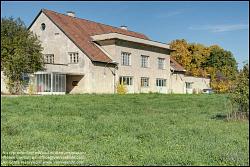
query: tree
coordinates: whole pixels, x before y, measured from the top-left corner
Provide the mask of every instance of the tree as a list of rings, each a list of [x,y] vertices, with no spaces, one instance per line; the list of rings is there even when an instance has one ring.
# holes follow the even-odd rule
[[[23,80],[22,75],[26,73],[30,74],[43,69],[44,63],[43,65],[42,48],[40,42],[36,36],[26,28],[24,24],[20,18],[15,19],[11,18],[1,18],[1,70],[3,70],[4,74],[7,78],[7,83],[10,93],[21,93],[22,91]]]
[[[187,70],[191,69],[189,67],[191,60],[191,55],[188,49],[188,45],[189,46],[186,40],[183,39],[179,40],[178,39],[173,41],[170,44],[170,49],[172,49],[175,51],[171,52],[171,56],[181,65]]]
[[[209,57],[210,53],[210,49],[201,44],[197,44],[193,43],[194,44],[189,44],[188,49],[191,55],[191,59],[190,68],[191,74],[194,76],[199,76],[206,77],[207,75],[206,70],[204,68],[205,62],[208,57]]]
[[[218,46],[214,45],[215,46],[210,46],[210,56],[207,58],[205,67],[213,67],[215,71],[215,73],[219,71],[228,79],[231,80],[235,79],[237,71],[237,64],[235,59],[232,53],[229,51],[223,49]]]
[[[207,47],[201,44],[197,43],[188,43],[185,39],[177,40],[170,42],[170,48],[174,50],[171,54],[172,57],[183,66],[186,70],[186,74],[194,76],[203,77],[210,76],[211,80],[211,85],[214,90],[222,93],[229,91],[233,80],[235,79],[237,72],[237,64],[235,59],[233,55],[230,51],[225,50],[218,45],[214,45]]]
[[[211,84],[212,88],[216,90],[217,92],[224,93],[229,91],[231,86],[232,86],[232,81],[235,80],[237,72],[237,64],[235,59],[233,55],[230,51],[225,50],[217,45],[212,45],[214,46],[210,46],[210,54],[204,64],[206,70],[210,72],[211,80]]]
[[[242,70],[241,69],[235,80],[232,88],[230,92],[230,98],[233,104],[236,108],[236,112],[245,113],[245,114],[248,118],[249,114],[249,65],[247,64],[245,64]]]

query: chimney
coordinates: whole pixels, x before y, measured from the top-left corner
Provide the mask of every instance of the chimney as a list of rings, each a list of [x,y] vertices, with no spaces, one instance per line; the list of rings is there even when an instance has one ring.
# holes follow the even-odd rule
[[[124,30],[128,30],[127,26],[123,25],[119,27]]]
[[[68,16],[75,17],[75,12],[69,11],[66,12]]]

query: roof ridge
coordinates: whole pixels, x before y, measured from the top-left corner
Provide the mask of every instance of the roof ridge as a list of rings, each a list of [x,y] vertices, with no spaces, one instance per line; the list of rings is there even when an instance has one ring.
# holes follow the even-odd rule
[[[42,11],[46,10],[49,11],[62,15],[75,19],[83,20],[86,21],[96,23],[96,24],[100,24],[106,26],[115,28],[121,30],[125,32],[127,31],[143,35],[144,36],[148,39],[150,39],[144,34],[139,32],[128,30],[124,30],[118,27],[112,26],[113,25],[109,25],[102,23],[101,23],[94,21],[83,18],[76,17],[72,17],[67,15],[63,13],[55,12],[57,11],[50,10],[43,8],[42,7]]]

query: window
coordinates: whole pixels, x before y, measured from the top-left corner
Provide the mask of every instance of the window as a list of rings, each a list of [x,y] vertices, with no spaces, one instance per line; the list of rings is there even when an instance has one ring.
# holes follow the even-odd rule
[[[148,87],[149,85],[149,78],[143,77],[141,79],[141,86],[144,87]]]
[[[166,79],[158,78],[156,80],[156,86],[162,87],[166,87]]]
[[[44,31],[46,27],[45,23],[42,23],[41,26],[41,30]]]
[[[192,89],[192,83],[190,82],[186,82],[186,88],[188,89]]]
[[[29,75],[27,73],[23,73],[22,75],[22,79],[25,87],[29,87],[28,86],[30,79]]]
[[[54,62],[54,54],[45,54],[44,57],[44,62],[48,64],[53,64]]]
[[[78,63],[79,61],[79,57],[77,52],[71,52],[69,53],[70,59],[70,63]]]
[[[122,52],[121,55],[122,56],[121,59],[122,63],[121,64],[125,66],[127,66],[131,65],[130,54],[131,53],[126,52]]]
[[[141,67],[148,68],[149,66],[149,56],[147,56],[141,55]]]
[[[50,73],[46,74],[35,74],[36,78],[36,82],[37,92],[65,92],[66,90],[66,76],[65,74],[53,73]]]
[[[165,69],[165,59],[163,58],[158,58],[158,68],[161,69]]]
[[[121,76],[119,79],[119,83],[122,84],[123,83],[125,85],[132,85],[133,83],[132,77],[128,76]]]

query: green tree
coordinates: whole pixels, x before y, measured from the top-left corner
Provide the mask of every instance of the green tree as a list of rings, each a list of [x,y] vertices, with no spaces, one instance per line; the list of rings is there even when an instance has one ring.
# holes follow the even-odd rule
[[[237,72],[237,64],[235,59],[232,53],[229,51],[223,49],[218,46],[214,45],[216,46],[211,46],[210,49],[211,50],[210,54],[211,55],[207,58],[205,67],[210,67],[214,68],[215,72],[215,73],[220,72],[224,75],[223,76],[230,80],[231,80],[235,79]]]
[[[39,70],[43,70],[43,58],[41,53],[42,49],[40,42],[36,36],[26,28],[24,24],[20,18],[16,19],[10,18],[1,18],[1,70],[3,70],[4,74],[7,78],[7,84],[9,88],[10,93],[21,93],[22,89],[23,81],[22,76],[25,72],[29,74]]]
[[[233,104],[236,108],[236,111],[239,112],[247,112],[246,116],[247,115],[248,117],[249,109],[249,65],[247,64],[245,64],[243,68],[238,74],[235,81],[234,82],[233,86],[230,92],[230,98]]]

